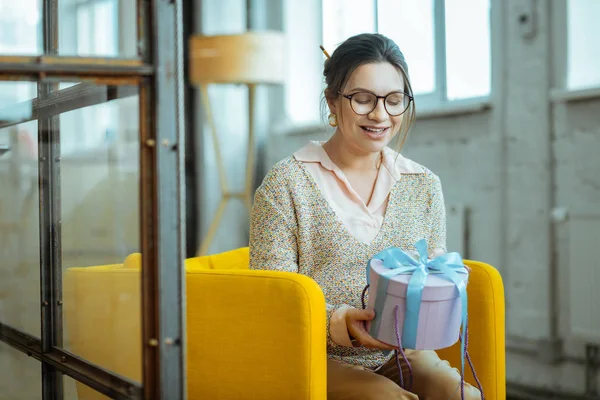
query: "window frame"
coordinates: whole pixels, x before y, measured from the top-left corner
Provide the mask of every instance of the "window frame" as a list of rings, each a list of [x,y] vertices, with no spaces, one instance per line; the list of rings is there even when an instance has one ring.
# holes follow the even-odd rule
[[[553,49],[551,59],[553,65],[552,74],[552,87],[549,94],[550,100],[554,103],[564,103],[574,101],[592,100],[600,98],[600,85],[592,86],[585,88],[568,88],[568,58],[564,55],[568,55],[568,34],[567,5],[565,0],[552,0],[551,5],[551,22],[552,26],[550,31],[551,35],[552,49]]]
[[[489,108],[493,97],[494,69],[495,64],[494,59],[495,48],[493,35],[494,27],[494,18],[495,0],[489,0],[490,12],[490,91],[488,95],[451,100],[447,98],[447,75],[445,5],[445,0],[433,0],[434,49],[434,58],[435,62],[434,75],[435,90],[430,93],[415,94],[415,104],[418,109],[419,117],[427,116],[448,115],[459,113],[468,113],[481,111]],[[378,11],[379,7],[379,0],[372,0],[375,11],[375,32],[379,31]]]
[[[154,399],[165,398],[179,400],[186,398],[185,353],[185,316],[183,300],[185,296],[184,258],[185,238],[184,130],[183,75],[184,40],[182,22],[184,5],[182,0],[136,0],[138,29],[138,55],[135,59],[117,58],[58,56],[58,0],[40,0],[42,7],[41,33],[43,45],[43,55],[29,56],[15,56],[0,54],[0,81],[38,81],[38,96],[30,101],[34,111],[33,119],[38,119],[40,263],[40,311],[41,337],[35,337],[0,321],[0,340],[40,361],[42,368],[42,399],[63,399],[63,373],[112,398],[127,399]],[[110,87],[133,85],[138,86],[140,111],[140,231],[142,259],[141,281],[142,347],[142,383],[134,382],[65,350],[62,345],[62,283],[60,189],[60,130],[58,119],[61,113],[106,101],[106,91],[104,86],[94,88],[95,84]],[[83,84],[57,90],[59,81],[92,81],[92,89]],[[0,121],[4,128],[24,121]],[[175,68],[176,74],[167,73]],[[185,4],[187,13],[192,10]]]

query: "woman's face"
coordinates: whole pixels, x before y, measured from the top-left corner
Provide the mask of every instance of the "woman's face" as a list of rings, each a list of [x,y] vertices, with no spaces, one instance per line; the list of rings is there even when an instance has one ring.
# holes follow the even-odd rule
[[[385,108],[383,99],[378,99],[376,106],[368,115],[359,115],[353,111],[350,100],[340,95],[334,100],[328,101],[331,112],[337,115],[338,121],[338,131],[351,151],[364,154],[380,152],[398,134],[403,118],[403,114],[396,116],[389,115]],[[390,93],[404,91],[404,82],[401,72],[389,62],[363,64],[354,70],[341,91],[345,95],[351,95],[358,92],[369,92],[379,96],[385,96]]]

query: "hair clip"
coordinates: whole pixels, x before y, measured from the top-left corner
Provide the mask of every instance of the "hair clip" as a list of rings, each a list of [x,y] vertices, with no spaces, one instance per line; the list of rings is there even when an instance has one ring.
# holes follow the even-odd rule
[[[330,56],[329,54],[325,49],[323,46],[324,45],[321,45],[319,46],[322,51],[328,60],[329,58],[330,60]]]

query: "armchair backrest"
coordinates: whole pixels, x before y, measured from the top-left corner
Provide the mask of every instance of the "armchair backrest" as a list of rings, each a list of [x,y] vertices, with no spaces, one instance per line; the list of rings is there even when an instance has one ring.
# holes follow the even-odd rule
[[[186,266],[186,270],[209,269],[217,269],[221,270],[226,269],[248,269],[249,257],[249,248],[247,247],[240,248],[217,254],[190,258],[185,261]]]

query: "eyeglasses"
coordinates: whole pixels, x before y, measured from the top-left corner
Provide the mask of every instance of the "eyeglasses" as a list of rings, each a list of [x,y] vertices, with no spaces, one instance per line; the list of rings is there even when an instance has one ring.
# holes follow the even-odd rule
[[[374,111],[377,106],[379,99],[383,99],[386,112],[391,116],[398,116],[404,113],[408,108],[412,100],[413,102],[413,96],[402,92],[394,92],[384,96],[378,96],[369,92],[357,92],[349,95],[339,92],[343,97],[349,100],[352,110],[359,115],[367,115]]]

